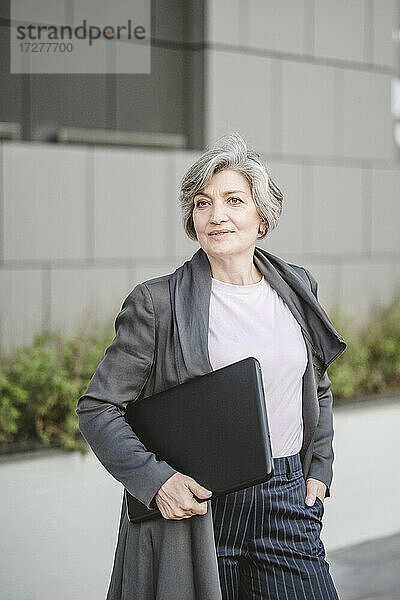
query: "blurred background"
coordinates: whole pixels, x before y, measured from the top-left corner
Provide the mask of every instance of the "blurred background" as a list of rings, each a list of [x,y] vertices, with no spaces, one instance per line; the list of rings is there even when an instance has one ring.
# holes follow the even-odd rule
[[[151,0],[151,74],[10,74],[10,1],[0,0],[0,320],[1,342],[0,390],[0,483],[2,547],[0,570],[0,598],[21,600],[103,598],[111,570],[123,489],[99,464],[78,435],[75,406],[113,335],[114,320],[126,295],[141,281],[171,272],[196,252],[199,246],[184,235],[177,198],[180,178],[207,145],[226,133],[238,131],[263,158],[285,198],[279,227],[257,245],[288,261],[308,267],[319,282],[319,299],[348,343],[348,349],[329,370],[334,395],[335,459],[331,497],[326,502],[322,537],[341,598],[398,598],[397,565],[400,555],[400,481],[398,475],[400,400],[400,0]]]

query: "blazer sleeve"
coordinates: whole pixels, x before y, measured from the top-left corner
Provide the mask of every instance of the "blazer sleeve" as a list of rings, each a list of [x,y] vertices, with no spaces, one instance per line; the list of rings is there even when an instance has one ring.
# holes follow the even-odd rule
[[[153,304],[150,294],[145,284],[138,284],[125,300],[115,322],[115,338],[106,350],[104,358],[98,366],[83,396],[79,399],[76,410],[79,420],[80,431],[98,459],[114,478],[120,482],[136,498],[149,508],[155,504],[151,502],[161,485],[177,471],[164,461],[158,461],[155,454],[146,449],[123,416],[129,402],[134,401],[140,394],[150,374],[155,354],[155,316]]]
[[[330,497],[330,488],[333,477],[333,467],[334,453],[332,443],[334,435],[333,420],[333,410],[332,412],[333,398],[331,388],[331,383],[326,370],[318,383],[317,394],[320,410],[320,415],[314,438],[313,451],[310,467],[307,474],[307,478],[311,477],[323,482],[327,486],[325,496]],[[318,284],[314,277],[307,269],[303,267],[309,279],[312,291],[318,301]]]

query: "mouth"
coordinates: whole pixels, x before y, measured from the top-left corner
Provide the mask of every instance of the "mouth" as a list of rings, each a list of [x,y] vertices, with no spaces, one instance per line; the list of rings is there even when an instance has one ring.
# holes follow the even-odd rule
[[[228,235],[234,233],[230,231],[221,231],[223,232],[218,232],[210,233],[209,236],[215,238],[222,238]]]

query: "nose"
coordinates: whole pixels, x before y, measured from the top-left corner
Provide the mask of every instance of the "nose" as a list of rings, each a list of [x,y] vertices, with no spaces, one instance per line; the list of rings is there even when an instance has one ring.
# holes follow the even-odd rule
[[[224,204],[214,203],[211,210],[210,218],[210,222],[214,224],[218,224],[222,222],[226,222],[228,220],[226,214],[224,210]]]

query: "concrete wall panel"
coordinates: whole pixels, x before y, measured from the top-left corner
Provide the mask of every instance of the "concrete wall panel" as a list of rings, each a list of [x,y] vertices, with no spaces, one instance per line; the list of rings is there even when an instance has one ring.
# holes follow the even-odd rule
[[[282,64],[281,117],[282,126],[281,139],[281,151],[289,154],[321,156],[333,156],[336,151],[336,135],[337,127],[335,97],[335,75],[336,69],[332,67],[284,60]]]
[[[398,32],[400,25],[400,6],[398,0],[386,0],[383,2],[380,0],[373,0],[373,61],[375,64],[393,68],[395,61],[396,51],[398,55],[398,42],[396,45],[393,40],[393,32]]]
[[[362,251],[364,222],[363,216],[364,208],[364,200],[362,196],[362,169],[346,167],[334,167],[317,165],[313,169],[313,194],[305,200],[306,210],[310,216],[310,231],[309,242],[306,247],[307,251],[324,254],[343,254],[351,252],[358,253]]]
[[[307,226],[306,217],[304,212],[302,170],[301,165],[268,162],[273,180],[283,193],[282,213],[276,229],[265,239],[256,244],[277,255],[291,253],[289,252],[297,253],[301,252],[303,245],[303,235]]]
[[[358,62],[362,62],[364,58],[365,5],[365,0],[337,0],[333,3],[329,0],[319,0],[314,3],[314,28],[315,48],[314,53],[316,57],[320,57]]]
[[[167,251],[169,231],[165,226],[168,207],[166,200],[168,196],[168,172],[170,165],[168,152],[149,150],[115,150],[97,149],[95,153],[95,218],[95,258],[158,257],[163,256]]]
[[[205,7],[205,41],[210,43],[240,45],[244,45],[247,35],[246,21],[241,20],[241,14],[246,15],[247,11],[246,1],[238,0],[206,0]]]
[[[252,56],[235,52],[207,51],[207,59],[209,72],[207,86],[208,91],[206,120],[207,124],[206,144],[220,136],[233,130],[238,130],[246,139],[249,145],[261,151],[267,151],[271,149],[272,108],[273,98],[273,82],[271,78],[271,60],[261,56]]]
[[[370,311],[375,305],[379,306],[390,302],[396,292],[400,292],[400,265],[399,261],[387,262],[383,260],[380,262],[367,262],[363,263],[347,261],[341,265],[342,292],[340,300],[340,304],[344,312],[353,316],[356,328],[364,322]]]
[[[88,151],[84,148],[78,148],[45,144],[30,144],[8,143],[3,146],[4,196],[4,258],[22,260],[76,259],[85,257],[86,209],[87,183],[86,176]]]
[[[41,269],[15,269],[1,268],[0,273],[0,317],[1,345],[5,351],[11,350],[13,346],[29,344],[34,334],[40,332],[45,322],[46,310],[46,298],[44,294],[44,279],[46,275]]]
[[[393,160],[395,156],[395,149],[393,139],[393,126],[391,114],[391,77],[387,74],[347,70],[343,74],[343,132],[344,137],[343,150],[344,156],[364,159]]]
[[[373,252],[400,252],[400,170],[392,170],[374,169],[372,172],[372,188],[371,193],[372,197],[371,218],[371,243]]]
[[[304,24],[304,0],[281,0],[277,2],[274,0],[248,0],[248,14],[249,32],[248,43],[249,47],[276,51],[281,52],[289,52],[300,54],[304,53],[304,39],[305,33]]]
[[[51,301],[50,305],[51,325],[52,329],[56,329],[69,334],[107,323],[112,323],[121,306],[122,302],[134,286],[129,276],[129,272],[127,268],[113,266],[108,268],[91,267],[52,269],[50,274],[51,280]]]

